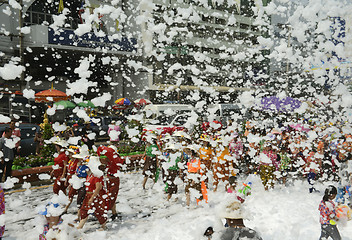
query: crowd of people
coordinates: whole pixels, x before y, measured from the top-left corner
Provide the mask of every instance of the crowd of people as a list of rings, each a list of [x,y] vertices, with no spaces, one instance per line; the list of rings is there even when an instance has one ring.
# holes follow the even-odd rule
[[[287,185],[293,180],[306,178],[310,185],[309,192],[316,192],[314,181],[335,181],[338,186],[336,190],[330,190],[326,193],[319,209],[323,219],[327,212],[326,202],[336,198],[336,202],[351,204],[351,164],[352,136],[346,133],[346,126],[317,126],[306,124],[290,124],[276,128],[262,127],[248,122],[244,125],[229,124],[225,129],[220,122],[205,123],[191,133],[184,129],[163,129],[156,131],[145,130],[140,136],[146,147],[140,165],[144,177],[142,188],[146,190],[148,179],[152,179],[153,184],[161,180],[165,186],[166,200],[170,200],[183,187],[186,197],[186,205],[190,206],[193,201],[195,205],[208,203],[208,191],[224,191],[235,195],[235,202],[242,203],[251,192],[251,182],[238,183],[251,174],[259,175],[265,190],[273,189],[277,184]],[[88,122],[83,129],[73,126],[66,137],[61,135],[53,143],[57,150],[51,175],[54,180],[53,194],[66,194],[69,201],[62,206],[63,212],[48,215],[48,208],[58,208],[56,203],[50,203],[43,212],[48,222],[41,239],[63,221],[59,215],[68,211],[76,195],[78,228],[83,228],[91,212],[100,222],[102,230],[106,228],[108,214],[111,210],[113,220],[117,217],[116,201],[119,190],[120,181],[118,173],[124,161],[119,155],[115,145],[94,147],[94,139]],[[334,239],[339,239],[338,229],[328,220],[321,220],[322,228],[322,237],[330,236]],[[14,151],[2,143],[13,135],[13,129],[6,128],[0,146],[5,157],[13,159]],[[241,214],[227,214],[231,217],[226,217],[227,226],[243,226]],[[119,127],[112,127],[109,132],[111,143],[119,141]],[[81,136],[81,142],[75,146],[69,146],[67,140],[77,136]],[[250,239],[261,239],[258,235],[242,233]],[[6,171],[6,162],[2,161],[2,168]],[[240,212],[240,205],[236,205],[235,210]],[[227,234],[234,235],[233,231],[227,230]],[[16,149],[17,141],[12,148]]]
[[[75,197],[77,202],[77,219],[75,220],[78,224],[77,228],[82,229],[88,218],[89,214],[93,214],[98,220],[101,226],[101,230],[106,229],[106,225],[108,218],[108,211],[112,212],[111,220],[117,219],[116,200],[119,191],[120,181],[118,174],[124,160],[118,154],[115,146],[99,146],[95,151],[89,151],[89,147],[85,145],[81,147],[70,145],[64,140],[59,138],[53,142],[57,151],[57,155],[54,160],[55,164],[50,176],[54,179],[53,193],[57,195],[64,194],[68,197],[68,203],[62,204],[58,207],[59,203],[49,203],[43,211],[45,214],[48,224],[41,236],[45,239],[45,235],[55,230],[55,227],[62,222],[61,215],[67,212]],[[55,209],[59,208],[63,211],[46,211],[52,205]]]
[[[317,191],[314,186],[314,181],[335,181],[338,186],[335,195],[328,199],[323,200],[321,204],[325,206],[325,202],[335,198],[339,205],[343,204],[350,212],[351,199],[352,168],[351,164],[352,136],[343,132],[347,126],[335,126],[329,125],[325,127],[302,124],[292,124],[278,128],[264,128],[260,129],[247,122],[245,126],[239,128],[233,124],[224,129],[219,122],[202,124],[200,131],[194,131],[198,135],[172,129],[162,129],[158,132],[146,131],[143,138],[146,142],[143,173],[145,177],[143,183],[144,189],[149,178],[155,182],[161,178],[165,184],[165,190],[168,200],[176,193],[181,186],[185,188],[187,206],[191,201],[190,189],[194,189],[197,194],[193,194],[197,204],[203,200],[208,201],[208,190],[218,191],[218,187],[222,185],[227,192],[236,194],[237,201],[243,203],[245,199],[250,193],[250,183],[236,184],[240,180],[244,180],[250,173],[259,175],[264,188],[268,190],[274,188],[276,184],[288,185],[293,180],[306,178],[310,186],[307,190],[311,193]],[[322,240],[329,236],[335,239],[340,239],[336,226],[330,224],[330,221],[321,220],[322,228]],[[335,204],[325,208],[319,207],[322,219],[326,214],[326,208],[335,211]],[[251,239],[261,239],[256,236]]]
[[[149,176],[155,178],[162,171],[165,180],[171,188],[170,194],[178,188],[173,183],[177,176],[186,181],[195,170],[192,166],[198,166],[198,178],[208,186],[210,179],[215,192],[220,182],[227,187],[230,176],[245,176],[258,173],[266,190],[274,188],[275,184],[288,184],[287,180],[306,178],[311,186],[309,192],[315,192],[314,183],[318,178],[322,181],[328,180],[338,182],[343,186],[349,183],[350,164],[352,145],[352,135],[343,133],[338,127],[323,128],[300,124],[293,124],[280,128],[264,128],[260,129],[247,122],[245,128],[238,128],[231,125],[224,129],[220,123],[204,125],[197,136],[189,134],[185,131],[166,131],[159,133],[148,131],[144,134],[146,145],[144,170],[145,178],[143,185],[143,189]],[[179,170],[180,175],[174,171]]]

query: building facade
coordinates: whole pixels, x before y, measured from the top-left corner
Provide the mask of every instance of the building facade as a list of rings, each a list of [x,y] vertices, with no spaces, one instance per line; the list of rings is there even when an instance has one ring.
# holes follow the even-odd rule
[[[4,91],[21,91],[27,87],[36,91],[48,89],[52,86],[64,92],[68,91],[68,86],[81,78],[77,70],[85,59],[89,62],[89,81],[95,83],[85,91],[72,96],[86,99],[92,99],[106,92],[111,93],[112,97],[108,104],[121,97],[126,97],[131,99],[148,98],[155,102],[173,101],[184,102],[191,102],[203,97],[222,102],[233,102],[240,91],[246,91],[264,83],[262,76],[269,73],[268,60],[263,58],[269,51],[258,48],[257,36],[266,35],[266,28],[255,23],[253,7],[259,8],[266,5],[268,1],[234,0],[219,1],[177,0],[152,0],[114,1],[92,0],[88,2],[76,0],[50,1],[30,0],[28,1],[0,1],[0,18],[1,24],[0,35],[1,67],[10,62],[25,67],[25,71],[14,79],[10,80],[1,79],[0,88]],[[89,24],[90,30],[81,32],[82,26],[88,26],[89,15],[96,18]],[[200,98],[191,98],[196,94]]]

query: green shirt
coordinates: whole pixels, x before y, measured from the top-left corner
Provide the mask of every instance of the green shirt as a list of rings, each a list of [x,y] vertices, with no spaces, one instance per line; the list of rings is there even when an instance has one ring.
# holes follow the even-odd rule
[[[155,153],[154,155],[153,152],[158,150],[158,146],[155,144],[153,145],[151,145],[147,147],[146,151],[146,155],[149,157],[156,157]]]
[[[288,153],[280,153],[279,156],[280,154],[281,162],[280,169],[283,170],[288,169],[289,167],[290,162],[291,160],[287,154]]]
[[[178,156],[175,161],[175,165],[172,166],[167,169],[171,170],[179,170],[178,164],[181,160],[180,156],[179,158]],[[169,161],[168,162],[172,161],[171,160],[170,156],[169,158]]]

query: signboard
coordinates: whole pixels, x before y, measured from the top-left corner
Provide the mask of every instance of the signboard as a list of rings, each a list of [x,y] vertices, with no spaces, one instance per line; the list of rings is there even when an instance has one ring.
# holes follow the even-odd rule
[[[67,29],[61,29],[60,34],[56,34],[53,29],[49,28],[48,35],[48,44],[54,44],[71,46],[91,48],[98,48],[96,47],[104,48],[109,50],[124,51],[129,52],[136,51],[137,39],[133,38],[128,39],[127,37],[123,37],[120,39],[114,39],[110,40],[108,36],[99,37],[92,32],[86,33],[81,36],[76,35],[73,30]]]

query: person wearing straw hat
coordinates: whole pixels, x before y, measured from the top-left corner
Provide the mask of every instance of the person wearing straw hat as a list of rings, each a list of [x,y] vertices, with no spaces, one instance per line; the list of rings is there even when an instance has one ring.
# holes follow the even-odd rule
[[[205,180],[206,186],[210,177],[208,176],[212,170],[212,162],[214,155],[214,153],[210,145],[210,139],[209,135],[203,134],[202,134],[200,138],[201,142],[201,146],[199,149],[199,156],[202,166],[202,174],[204,178],[205,176]]]
[[[69,155],[71,160],[69,162],[67,170],[67,175],[66,182],[68,193],[69,202],[65,209],[66,213],[73,200],[73,197],[79,193],[79,188],[80,190],[83,186],[83,182],[81,179],[79,186],[78,185],[77,180],[70,180],[73,179],[80,179],[83,177],[79,177],[77,173],[78,170],[83,164],[86,168],[85,164],[85,160],[88,156],[89,155],[88,151],[84,151],[83,149],[79,150],[78,147],[76,150],[72,147],[66,150],[66,151],[70,153]],[[77,198],[77,205],[79,208],[82,203],[83,199],[78,197]],[[81,153],[76,153],[79,151]],[[82,169],[79,171],[83,171]]]
[[[165,153],[166,160],[163,164],[163,178],[165,185],[166,183],[166,187],[165,189],[168,194],[167,198],[168,202],[171,199],[172,195],[177,193],[178,189],[177,185],[175,183],[176,178],[180,175],[180,171],[179,162],[181,162],[181,156],[180,152],[178,152],[176,147],[173,143],[169,143],[165,148],[166,154]]]
[[[242,207],[240,202],[235,201],[226,208],[226,211],[224,216],[226,220],[226,222],[229,227],[225,230],[221,232],[220,240],[233,240],[248,239],[262,240],[262,239],[258,234],[256,231],[245,226],[244,221],[244,215]]]
[[[225,218],[226,222],[226,226],[228,226],[226,229],[219,232],[219,233],[212,231],[210,235],[206,235],[211,238],[211,235],[217,235],[217,239],[224,240],[240,240],[244,239],[251,240],[249,239],[256,240],[263,240],[256,231],[245,226],[244,221],[245,215],[240,202],[236,201],[226,206],[225,210],[222,211],[221,215]]]
[[[106,184],[106,188],[108,196],[107,201],[107,209],[112,211],[112,219],[115,220],[118,216],[116,208],[116,201],[118,193],[119,193],[120,179],[118,176],[118,173],[124,161],[113,147],[100,146],[97,151],[97,153],[99,156],[102,164],[106,165],[106,173],[107,179]]]
[[[67,146],[67,142],[66,142],[62,140],[58,140],[54,142],[53,143],[59,155],[54,159],[54,163],[52,172],[51,173],[51,177],[54,177],[54,181],[53,190],[54,194],[59,194],[59,191],[65,192],[66,191],[65,180],[69,158],[66,154],[65,147]]]
[[[218,185],[220,181],[224,182],[228,181],[228,180],[230,173],[229,167],[230,167],[231,158],[228,146],[223,145],[224,142],[222,137],[218,137],[217,141],[218,145],[216,149],[216,156],[215,161],[213,164],[213,179],[214,193],[217,189]]]
[[[44,209],[39,212],[39,214],[44,216],[46,220],[46,224],[44,225],[44,229],[42,234],[39,235],[39,240],[53,239],[57,239],[59,231],[59,226],[63,221],[61,217],[63,210],[60,205],[60,204],[51,202],[46,205]]]
[[[101,230],[106,230],[107,214],[107,209],[105,196],[107,195],[106,189],[103,186],[104,173],[106,165],[101,164],[98,156],[91,156],[88,165],[90,170],[87,177],[86,184],[86,195],[81,208],[80,213],[80,222],[77,228],[82,229],[88,219],[88,214],[93,211],[95,216],[101,225]]]
[[[203,199],[202,191],[201,186],[201,163],[199,159],[199,155],[195,148],[191,145],[189,145],[184,148],[184,153],[188,156],[187,158],[183,157],[183,160],[187,159],[186,162],[187,166],[186,168],[187,170],[185,180],[186,185],[185,183],[186,203],[189,207],[191,198],[190,189],[194,189],[198,191],[198,195],[200,196],[196,198],[197,202],[197,203]]]
[[[144,178],[142,185],[144,190],[145,189],[146,183],[148,179],[148,178],[152,178],[155,181],[156,174],[158,166],[158,161],[157,152],[159,152],[159,148],[157,144],[157,139],[154,133],[148,133],[148,131],[145,137],[145,138],[147,142],[144,154],[142,158],[142,159],[146,160],[144,162],[143,172]]]

